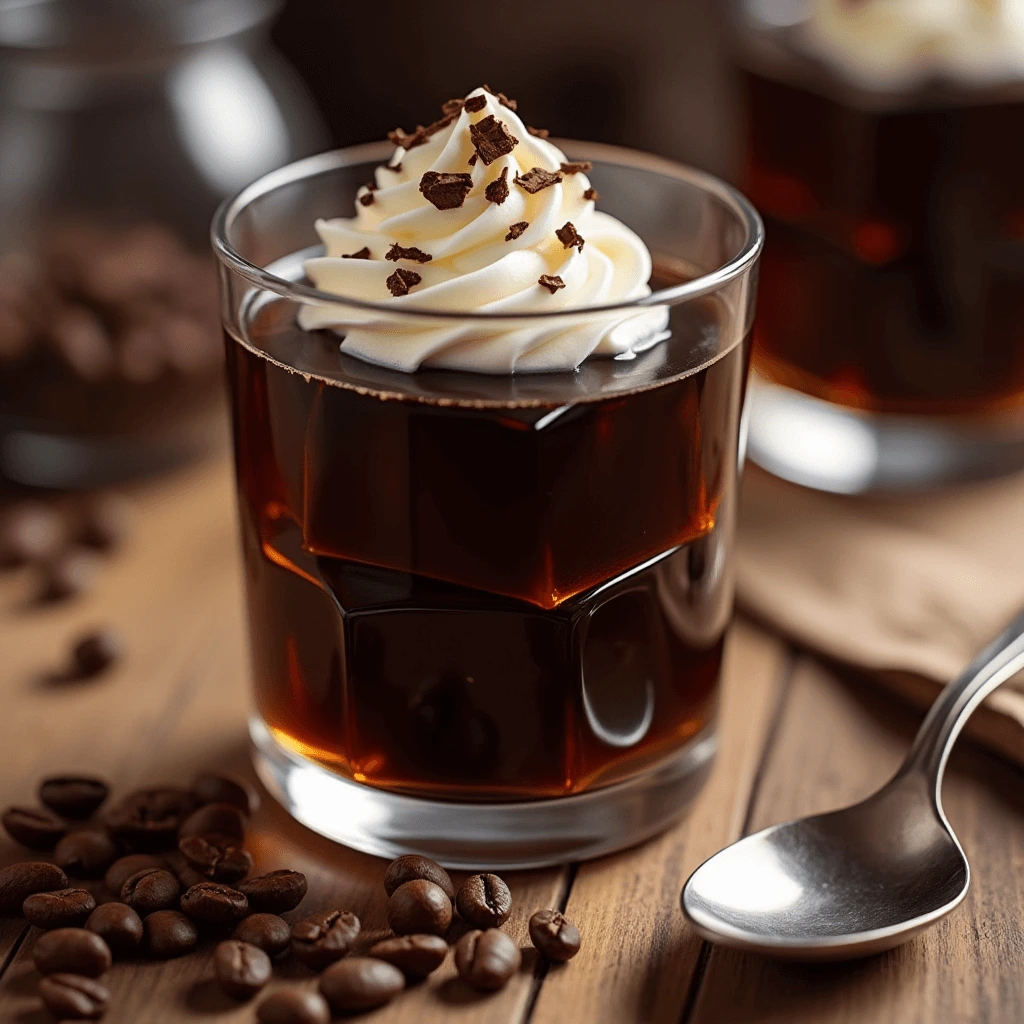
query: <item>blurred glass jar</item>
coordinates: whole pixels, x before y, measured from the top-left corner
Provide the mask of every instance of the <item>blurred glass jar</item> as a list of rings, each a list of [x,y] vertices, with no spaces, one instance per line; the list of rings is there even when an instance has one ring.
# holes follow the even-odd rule
[[[61,487],[88,486],[169,466],[212,448],[226,432],[222,407],[222,359],[215,265],[209,253],[208,226],[219,200],[263,172],[323,147],[319,120],[290,70],[270,48],[265,29],[278,4],[262,0],[0,0],[0,475],[20,483]]]
[[[1015,0],[733,0],[731,25],[747,125],[740,183],[765,216],[767,231],[755,341],[749,455],[772,472],[804,484],[844,492],[914,488],[1024,467],[1024,18]]]

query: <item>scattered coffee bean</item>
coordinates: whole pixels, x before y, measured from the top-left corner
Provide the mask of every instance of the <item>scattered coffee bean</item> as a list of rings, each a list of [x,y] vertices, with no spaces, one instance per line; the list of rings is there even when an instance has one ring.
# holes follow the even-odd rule
[[[116,957],[126,955],[134,951],[142,941],[144,932],[143,921],[136,911],[124,903],[112,902],[95,907],[89,917],[84,927],[102,937]]]
[[[176,906],[182,888],[177,879],[170,871],[160,868],[144,869],[129,877],[122,887],[120,894],[121,901],[143,916],[161,910],[170,909]]]
[[[498,875],[488,873],[474,875],[466,879],[460,887],[456,897],[456,906],[460,915],[468,924],[480,929],[497,928],[507,920],[511,910],[511,894],[505,882]]]
[[[85,776],[54,776],[44,780],[39,787],[39,797],[41,802],[53,812],[66,818],[77,820],[88,818],[102,805],[109,795],[109,788],[105,782],[97,778]]]
[[[58,973],[43,978],[39,983],[38,992],[45,1006],[58,1020],[73,1019],[91,1020],[101,1018],[106,1011],[110,998],[110,992],[102,983],[90,978],[68,973]]]
[[[291,947],[296,957],[312,969],[320,969],[344,957],[351,949],[360,932],[360,921],[354,914],[335,910],[323,912],[298,922],[293,927],[291,933]]]
[[[145,948],[151,956],[161,959],[167,959],[184,955],[195,949],[198,939],[198,931],[192,921],[181,912],[174,910],[161,910],[147,916],[143,920]]]
[[[205,879],[232,884],[240,881],[248,874],[252,867],[252,856],[240,846],[240,841],[219,835],[206,836],[189,836],[179,840],[179,850],[191,867]]]
[[[580,949],[581,941],[579,930],[559,912],[554,910],[544,909],[533,914],[529,922],[529,933],[534,946],[547,959],[559,962],[567,961],[576,955]]]
[[[213,882],[204,882],[191,887],[181,898],[181,910],[194,920],[215,925],[225,925],[237,923],[249,913],[248,900],[241,892],[228,886]]]
[[[183,820],[195,810],[194,798],[188,791],[175,787],[155,787],[132,792],[104,813],[105,822],[115,838],[139,852],[154,852],[176,847],[178,830]]]
[[[40,501],[23,501],[12,507],[4,517],[0,530],[0,557],[5,564],[14,566],[43,561],[54,556],[63,547],[67,537],[67,524],[62,514],[53,506]]]
[[[42,567],[42,579],[38,594],[38,600],[42,602],[55,602],[68,600],[89,593],[94,589],[99,573],[99,560],[95,553],[82,549],[73,549],[62,553]]]
[[[72,655],[71,674],[73,678],[82,679],[94,677],[104,672],[117,661],[121,653],[121,642],[113,632],[105,629],[86,634],[77,640],[72,647]]]
[[[103,877],[107,870],[117,858],[119,850],[117,845],[107,831],[102,829],[83,829],[76,831],[72,831],[58,842],[54,850],[54,858],[59,866],[72,877],[90,879]]]
[[[307,879],[302,873],[284,869],[251,878],[240,884],[238,888],[246,896],[253,911],[276,913],[282,913],[296,908],[307,893]]]
[[[277,956],[286,951],[290,943],[291,926],[279,916],[266,913],[255,913],[243,919],[234,930],[232,937],[260,948],[270,956]]]
[[[37,893],[26,898],[22,908],[23,915],[30,924],[45,930],[82,927],[96,906],[96,900],[87,890],[76,888],[65,888],[50,892]]]
[[[8,834],[20,844],[30,849],[41,851],[51,850],[60,838],[66,834],[68,827],[67,822],[50,811],[43,809],[20,807],[11,807],[4,812],[1,821]]]
[[[388,962],[399,968],[406,976],[414,978],[424,978],[441,965],[448,953],[448,945],[444,939],[436,935],[418,934],[385,939],[377,943],[370,948],[368,955]]]
[[[455,947],[455,963],[460,977],[474,988],[483,991],[492,991],[503,987],[519,968],[521,963],[521,952],[509,935],[497,929],[489,929],[485,931],[475,930],[465,933]]]
[[[122,495],[114,493],[102,493],[93,495],[86,499],[81,510],[81,521],[79,533],[79,542],[102,551],[110,551],[120,546],[130,534],[134,524],[135,510],[131,500]]]
[[[141,871],[153,868],[164,868],[168,867],[163,858],[149,854],[130,854],[113,862],[105,874],[104,881],[110,892],[119,897],[122,887],[129,877]]]
[[[368,957],[354,957],[334,964],[324,971],[319,980],[320,991],[334,1010],[340,1012],[362,1011],[382,1006],[405,988],[405,977],[399,969],[385,961]]]
[[[451,901],[455,901],[455,890],[450,877],[445,869],[435,861],[419,855],[402,855],[390,863],[384,877],[384,887],[388,897],[392,896],[396,889],[407,881],[418,879],[425,879],[439,886]]]
[[[164,859],[168,868],[174,873],[185,890],[210,879],[196,871],[188,862],[180,850],[174,850],[164,855]]]
[[[240,843],[244,840],[247,824],[246,816],[234,805],[222,803],[212,803],[201,807],[184,820],[179,829],[179,838],[212,835],[217,835],[235,839]]]
[[[192,786],[191,791],[199,804],[203,805],[216,803],[233,805],[246,814],[251,816],[260,808],[260,794],[249,781],[239,777],[210,773],[197,776]]]
[[[98,935],[83,928],[61,928],[46,932],[37,939],[32,950],[33,961],[38,972],[43,975],[62,973],[76,974],[94,978],[104,973],[112,964],[111,952],[105,941]]]
[[[34,894],[59,890],[68,887],[68,879],[64,872],[56,866],[45,862],[22,862],[0,869],[0,915],[20,915],[25,900]]]
[[[439,885],[424,879],[414,879],[399,886],[390,898],[388,906],[388,922],[393,931],[398,935],[421,933],[444,935],[452,921],[452,903]]]
[[[329,1024],[331,1015],[327,1002],[318,992],[310,989],[290,988],[275,992],[262,1002],[257,1010],[256,1017],[259,1024]]]
[[[251,998],[265,986],[272,974],[271,958],[261,949],[236,938],[219,942],[214,953],[214,971],[221,988],[229,995],[237,999]]]

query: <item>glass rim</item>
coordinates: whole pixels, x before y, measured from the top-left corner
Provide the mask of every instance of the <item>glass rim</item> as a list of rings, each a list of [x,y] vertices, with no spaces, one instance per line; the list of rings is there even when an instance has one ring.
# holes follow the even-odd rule
[[[296,161],[263,175],[220,204],[211,223],[211,243],[215,256],[222,265],[256,287],[289,299],[320,305],[341,305],[406,320],[427,319],[491,322],[535,320],[548,321],[576,316],[677,304],[718,291],[724,285],[748,272],[758,259],[764,244],[764,225],[755,207],[740,191],[710,173],[645,152],[609,144],[552,138],[550,142],[600,161],[652,171],[679,180],[719,199],[737,218],[738,223],[746,229],[746,237],[738,252],[721,266],[685,282],[652,292],[649,296],[606,305],[570,307],[552,311],[496,312],[477,312],[404,306],[343,296],[283,278],[245,259],[227,240],[236,219],[253,202],[279,188],[341,168],[372,162],[386,163],[395,150],[390,142],[374,142],[327,151]]]

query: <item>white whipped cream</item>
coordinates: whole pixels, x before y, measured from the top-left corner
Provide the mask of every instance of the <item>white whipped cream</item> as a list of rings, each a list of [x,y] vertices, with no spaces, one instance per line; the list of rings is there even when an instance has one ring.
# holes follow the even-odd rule
[[[327,255],[306,261],[307,276],[318,289],[344,297],[386,303],[397,309],[429,309],[471,313],[556,312],[628,301],[650,295],[651,255],[640,237],[584,195],[591,187],[585,172],[567,173],[560,169],[568,158],[549,141],[530,134],[522,120],[495,95],[478,88],[466,97],[474,110],[461,109],[450,123],[433,132],[424,144],[397,149],[388,165],[375,170],[375,189],[361,188],[354,216],[316,222]],[[298,318],[304,329],[331,328],[343,333],[342,351],[373,363],[409,372],[423,366],[493,373],[572,371],[591,355],[628,357],[667,337],[668,310],[662,307],[559,318],[554,323],[522,321],[510,324],[420,319],[404,325],[402,319],[331,305],[303,305]],[[427,172],[470,174],[472,183],[460,207],[438,209],[420,188]],[[517,141],[511,151],[486,163],[477,153],[470,128],[491,116]],[[532,194],[514,181],[535,168],[558,173],[561,180]],[[419,275],[406,294],[394,295],[386,282],[394,273]],[[499,203],[487,198],[486,188],[504,175],[508,195]],[[418,258],[385,259],[393,245],[419,251]],[[538,282],[542,276],[559,278],[563,286],[553,291]],[[367,248],[371,258],[350,258]],[[583,242],[575,244],[568,224]]]

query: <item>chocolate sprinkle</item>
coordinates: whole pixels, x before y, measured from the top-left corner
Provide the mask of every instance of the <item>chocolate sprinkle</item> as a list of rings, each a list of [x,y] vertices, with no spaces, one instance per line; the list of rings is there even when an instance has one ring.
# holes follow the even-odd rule
[[[363,248],[350,254],[342,254],[342,258],[367,260],[372,259],[372,255],[370,249],[365,246]]]
[[[591,187],[584,191],[583,196],[584,200],[592,201],[596,202],[599,198],[599,194],[595,188]]]
[[[432,261],[432,255],[427,253],[416,247],[405,248],[394,242],[385,256],[385,260],[396,262],[401,259],[407,260],[419,263],[426,263]]]
[[[547,139],[551,133],[548,129],[536,128],[528,126],[527,129],[530,135],[538,138]]]
[[[507,181],[508,168],[507,166],[502,169],[500,176],[486,186],[485,193],[486,199],[490,202],[499,205],[503,204],[509,195],[509,187]]]
[[[565,287],[565,284],[561,277],[556,275],[541,275],[538,280],[538,284],[546,288],[553,294],[558,290]]]
[[[481,95],[471,97],[465,101],[464,108],[471,113],[476,113],[483,109],[487,104],[486,96]]]
[[[440,210],[460,208],[463,204],[466,196],[473,186],[471,175],[467,173],[443,173],[427,170],[420,179],[419,190],[430,203]]]
[[[530,223],[523,221],[510,225],[509,231],[505,237],[506,242],[516,239],[522,235],[528,227]]]
[[[509,133],[502,122],[495,119],[493,115],[489,115],[470,127],[470,133],[473,144],[480,158],[488,166],[496,159],[511,152],[518,143],[518,139]]]
[[[411,288],[417,285],[422,281],[422,277],[416,272],[399,267],[385,282],[392,295],[396,297],[408,294]]]
[[[560,164],[561,171],[566,174],[586,173],[593,169],[591,161],[583,161],[581,162],[564,162]]]
[[[580,236],[571,222],[567,221],[563,227],[557,229],[555,233],[557,238],[562,242],[565,248],[570,248],[575,246],[581,253],[586,241]]]
[[[373,204],[375,200],[373,192],[372,190],[365,193],[359,197],[359,202],[364,206],[368,206]]]
[[[551,172],[539,167],[534,167],[525,175],[521,176],[517,173],[513,182],[531,194],[535,194],[545,188],[558,183],[562,181],[561,175],[556,172]]]

